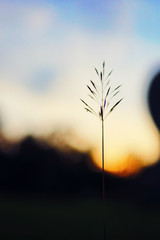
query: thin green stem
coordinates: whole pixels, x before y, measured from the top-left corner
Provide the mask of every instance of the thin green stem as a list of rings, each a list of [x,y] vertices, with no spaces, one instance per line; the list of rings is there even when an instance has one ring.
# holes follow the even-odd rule
[[[104,166],[104,121],[102,118],[102,177],[103,193],[103,216],[104,232],[104,240],[106,239],[106,214],[105,199],[105,181]]]
[[[104,240],[106,239],[106,216],[105,201],[105,181],[104,166],[104,98],[103,93],[104,95],[103,90],[104,90],[103,87],[104,87],[103,84],[103,79],[102,81],[102,85],[101,83],[102,91],[102,113],[101,117],[102,125],[102,180],[103,196],[103,221],[104,227],[103,225],[104,229]]]

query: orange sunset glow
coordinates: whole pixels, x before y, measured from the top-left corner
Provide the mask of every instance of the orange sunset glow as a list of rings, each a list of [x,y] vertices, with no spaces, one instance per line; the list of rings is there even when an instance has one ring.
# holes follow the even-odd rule
[[[105,171],[109,172],[112,174],[123,177],[131,176],[137,174],[143,169],[144,165],[143,160],[133,155],[129,155],[127,156],[125,155],[120,158],[107,160],[105,157]],[[97,153],[99,152],[94,152],[92,156],[93,156],[93,161],[96,167],[98,167],[100,171],[101,169],[102,164],[101,161],[101,154]]]

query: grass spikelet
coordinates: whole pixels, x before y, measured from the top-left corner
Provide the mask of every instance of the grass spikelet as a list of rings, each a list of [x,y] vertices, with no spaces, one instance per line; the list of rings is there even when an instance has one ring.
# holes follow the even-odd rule
[[[119,86],[115,88],[112,92],[113,92],[120,88],[122,85],[119,85]]]
[[[94,88],[97,92],[99,94],[98,90],[95,84],[91,79],[90,81],[91,83]]]
[[[102,82],[102,72],[100,72],[100,78]]]
[[[123,98],[119,100],[110,110],[111,113],[115,107],[121,102]]]
[[[99,76],[99,73],[96,67],[95,70],[98,76]]]
[[[103,61],[103,75],[104,77],[105,69],[105,61]]]
[[[90,88],[91,87],[87,85],[88,88],[93,95],[95,95],[95,92]]]
[[[111,87],[109,87],[106,94],[105,99],[106,99],[110,91]]]

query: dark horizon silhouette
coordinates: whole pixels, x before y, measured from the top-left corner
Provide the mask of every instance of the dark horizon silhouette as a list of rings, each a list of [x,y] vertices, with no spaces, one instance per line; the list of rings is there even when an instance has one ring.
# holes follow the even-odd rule
[[[55,148],[44,145],[40,141],[29,136],[22,141],[19,146],[19,150],[13,154],[6,152],[0,151],[0,195],[3,196],[20,194],[22,196],[39,196],[58,197],[63,196],[67,198],[74,197],[72,198],[83,197],[100,197],[102,192],[101,181],[101,172],[91,170],[92,159],[88,153],[83,153],[73,150],[68,153],[59,150]],[[123,178],[106,173],[105,179],[106,183],[106,190],[109,198],[119,200],[117,199],[122,199],[126,201],[136,201],[137,203],[148,204],[160,204],[160,194],[158,190],[160,186],[160,164],[159,161],[156,165],[146,168],[138,175],[133,177]]]
[[[49,196],[56,196],[60,195],[71,196],[100,196],[101,190],[101,172],[94,168],[90,154],[77,151],[74,149],[70,148],[70,151],[66,152],[48,145],[42,141],[31,136],[28,136],[19,143],[19,146],[16,151],[6,152],[0,149],[0,192],[1,196],[8,194],[46,194]],[[147,203],[155,203],[160,204],[160,195],[158,190],[160,187],[160,162],[159,162],[153,166],[143,169],[141,173],[133,177],[123,178],[106,173],[106,190],[111,198],[134,200]],[[159,81],[160,73],[158,73],[151,83],[148,93],[148,97],[149,107],[154,120],[159,128],[159,111],[157,111],[159,102],[158,100],[159,96]]]

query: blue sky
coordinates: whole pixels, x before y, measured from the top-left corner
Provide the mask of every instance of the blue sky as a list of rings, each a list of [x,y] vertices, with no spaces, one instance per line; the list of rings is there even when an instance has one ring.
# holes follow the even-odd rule
[[[70,24],[72,24],[76,27],[81,27],[86,29],[89,31],[94,31],[100,34],[104,34],[104,32],[108,32],[116,30],[116,19],[119,12],[130,15],[130,18],[134,17],[134,30],[138,35],[142,37],[147,38],[158,43],[159,38],[160,34],[160,19],[159,14],[160,4],[158,0],[152,1],[116,1],[118,0],[112,1],[100,1],[94,0],[96,1],[55,1],[58,9],[63,16],[63,19]],[[123,17],[125,22],[125,15],[121,17]]]

